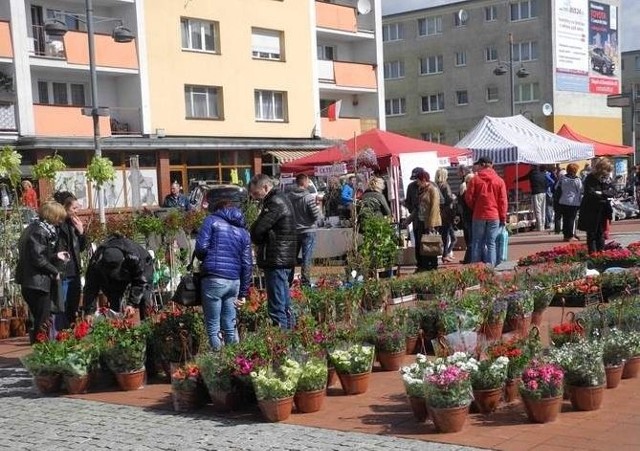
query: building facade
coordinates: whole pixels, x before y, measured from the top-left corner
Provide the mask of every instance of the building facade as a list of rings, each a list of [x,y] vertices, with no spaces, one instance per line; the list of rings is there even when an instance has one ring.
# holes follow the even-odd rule
[[[387,129],[415,137],[454,145],[485,116],[507,116],[520,113],[543,128],[556,132],[565,123],[586,136],[614,143],[621,142],[620,111],[606,106],[606,95],[619,92],[620,70],[615,64],[619,61],[617,34],[619,1],[589,2],[585,0],[466,0],[438,0],[428,8],[385,16],[383,21],[385,93]],[[603,49],[613,62],[611,66],[593,68],[593,54]],[[607,17],[594,19],[600,12]],[[602,5],[602,11],[593,12]]]
[[[276,175],[280,163],[329,146],[333,141],[374,126],[385,126],[382,111],[383,89],[379,89],[378,59],[382,52],[380,0],[371,1],[359,11],[355,0],[338,4],[309,0],[249,0],[236,5],[222,0],[93,0],[98,106],[109,108],[100,119],[100,135],[103,152],[120,170],[117,181],[105,192],[114,192],[106,207],[130,207],[131,191],[137,189],[141,179],[149,206],[168,193],[170,183],[177,180],[186,189],[192,180],[212,180],[219,183],[246,182],[258,171]],[[82,115],[82,108],[91,104],[85,0],[11,0],[0,2],[0,141],[18,147],[26,167],[55,152],[63,156],[69,170],[56,183],[63,188],[86,186],[86,207],[96,205],[83,173],[93,153],[92,117]],[[115,42],[111,35],[115,25],[127,27],[136,38],[126,43]],[[327,105],[339,100],[343,106],[339,119],[330,121],[326,116]],[[55,19],[68,30],[63,36],[53,36],[44,29]]]

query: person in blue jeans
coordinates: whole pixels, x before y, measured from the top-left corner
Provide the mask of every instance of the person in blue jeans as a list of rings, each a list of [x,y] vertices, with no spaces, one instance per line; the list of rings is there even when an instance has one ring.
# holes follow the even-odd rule
[[[316,196],[308,191],[309,181],[309,177],[304,174],[298,174],[296,178],[296,185],[288,194],[293,207],[296,221],[297,245],[296,257],[301,252],[301,284],[305,286],[311,286],[311,281],[310,273],[314,248],[315,248],[317,223],[321,216],[320,210],[317,204]],[[293,270],[290,277],[290,282],[292,282],[293,276]]]
[[[273,183],[268,175],[258,174],[252,178],[249,184],[249,191],[252,197],[262,202],[262,208],[250,231],[252,241],[257,245],[256,256],[258,267],[264,271],[268,303],[268,312],[273,324],[288,329],[294,328],[295,322],[295,316],[291,303],[289,288],[289,282],[290,274],[296,262],[297,238],[295,217],[293,207],[287,195],[274,189]]]
[[[222,346],[220,331],[225,344],[236,343],[238,339],[236,331],[236,307],[244,303],[252,278],[252,261],[251,239],[245,227],[245,220],[242,212],[229,200],[222,200],[213,206],[212,212],[204,221],[200,229],[196,240],[195,255],[201,262],[200,268],[201,280],[201,294],[205,325],[211,347],[215,351],[219,351]]]

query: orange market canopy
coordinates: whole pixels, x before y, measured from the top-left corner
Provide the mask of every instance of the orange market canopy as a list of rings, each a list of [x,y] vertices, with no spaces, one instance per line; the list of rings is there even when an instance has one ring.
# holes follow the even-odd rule
[[[565,123],[556,134],[575,141],[593,144],[595,156],[601,157],[602,156],[624,156],[633,154],[633,148],[629,146],[609,144],[591,139],[577,133],[568,126]]]

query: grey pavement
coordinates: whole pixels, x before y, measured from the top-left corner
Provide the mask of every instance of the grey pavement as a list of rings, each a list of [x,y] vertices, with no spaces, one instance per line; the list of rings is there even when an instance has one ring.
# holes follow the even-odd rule
[[[180,414],[159,410],[122,406],[90,401],[57,397],[40,397],[32,386],[31,378],[23,368],[0,368],[0,449],[15,450],[159,450],[292,450],[398,450],[407,451],[420,450],[439,451],[472,450],[472,448],[386,436],[343,432],[284,424],[276,424],[241,421],[208,415]]]

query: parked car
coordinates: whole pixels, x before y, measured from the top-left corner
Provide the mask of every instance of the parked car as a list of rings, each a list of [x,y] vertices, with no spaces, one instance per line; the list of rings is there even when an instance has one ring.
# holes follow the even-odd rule
[[[192,181],[190,185],[189,201],[193,209],[205,209],[210,211],[217,202],[224,199],[230,199],[236,206],[241,207],[244,202],[248,199],[248,193],[247,189],[241,186],[230,184],[218,184],[212,181]]]
[[[605,75],[613,75],[615,70],[615,62],[607,55],[605,53],[603,49],[598,47],[593,47],[590,52],[591,65],[592,69],[601,73]]]

